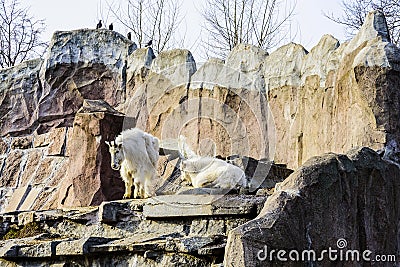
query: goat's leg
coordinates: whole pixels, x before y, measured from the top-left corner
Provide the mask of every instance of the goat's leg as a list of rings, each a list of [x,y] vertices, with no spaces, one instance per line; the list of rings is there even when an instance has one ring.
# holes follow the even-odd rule
[[[138,179],[134,179],[134,197],[135,199],[140,198],[140,193],[139,184],[137,180]]]
[[[144,198],[144,175],[143,170],[139,170],[137,173],[137,175],[135,177],[135,185],[138,185],[135,187],[135,191],[137,188],[137,197],[140,198]]]
[[[125,192],[123,198],[124,199],[131,198],[131,189],[133,181],[132,180],[132,176],[130,172],[126,170],[124,166],[122,166],[120,172],[122,178],[125,184]]]
[[[128,199],[131,198],[132,190],[132,186],[133,184],[131,180],[127,180],[129,181],[125,181],[125,193],[123,197],[124,199]]]
[[[150,173],[145,177],[144,184],[144,196],[145,198],[149,198],[153,196],[153,192],[152,183],[156,178],[156,174],[152,173]]]
[[[145,198],[145,192],[144,185],[144,181],[140,181],[142,182],[140,183],[139,184],[140,198]]]

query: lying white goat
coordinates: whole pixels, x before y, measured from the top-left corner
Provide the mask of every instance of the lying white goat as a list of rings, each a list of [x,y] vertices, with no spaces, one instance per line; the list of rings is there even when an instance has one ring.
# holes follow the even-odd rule
[[[111,155],[111,167],[115,170],[120,170],[121,177],[125,183],[125,191],[124,198],[131,198],[132,191],[131,188],[133,184],[134,188],[133,198],[144,198],[151,197],[153,194],[151,186],[153,181],[157,177],[157,164],[159,157],[159,139],[137,128],[133,128],[124,131],[113,141],[105,143],[109,146],[109,151]]]
[[[182,159],[180,169],[182,178],[192,184],[196,188],[206,187],[209,188],[232,189],[247,186],[247,181],[243,170],[236,166],[217,158],[209,157],[202,157],[197,155],[190,149],[185,140],[186,137],[180,136],[178,140],[179,151]]]

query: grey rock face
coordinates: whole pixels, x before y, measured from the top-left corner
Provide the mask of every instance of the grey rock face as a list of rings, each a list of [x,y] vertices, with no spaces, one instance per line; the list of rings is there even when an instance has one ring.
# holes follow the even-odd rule
[[[312,158],[285,180],[280,187],[266,202],[263,209],[257,218],[231,231],[228,238],[228,242],[225,258],[227,266],[297,266],[295,262],[279,262],[275,257],[272,261],[266,260],[259,260],[257,254],[267,246],[269,250],[273,249],[292,250],[302,251],[311,248],[319,253],[324,249],[331,247],[337,249],[336,244],[339,239],[344,238],[347,242],[347,249],[363,251],[368,249],[378,254],[392,254],[399,258],[399,232],[400,206],[398,195],[400,191],[400,169],[396,165],[381,159],[377,153],[367,148],[361,148],[350,151],[347,155],[329,154],[319,157]],[[327,264],[330,259],[326,259],[319,264]],[[357,266],[362,266],[363,262],[359,262]],[[392,266],[393,262],[384,266]]]
[[[32,132],[37,126],[38,123],[36,115],[36,110],[38,106],[38,102],[42,95],[42,88],[39,79],[39,71],[42,65],[42,60],[36,59],[37,60],[26,61],[14,67],[6,69],[0,70],[0,135],[3,136],[8,134],[13,135],[19,135]]]
[[[5,240],[0,240],[0,264],[39,265],[59,264],[63,265],[74,264],[78,266],[92,265],[97,266],[107,266],[111,264],[119,266],[129,266],[136,263],[142,266],[209,266],[222,265],[227,233],[234,228],[255,217],[259,209],[255,207],[262,206],[267,197],[247,198],[241,198],[245,203],[244,207],[239,207],[240,199],[236,196],[226,196],[218,200],[212,212],[188,216],[188,205],[195,200],[191,195],[191,200],[187,198],[163,198],[163,207],[158,207],[176,211],[173,217],[145,217],[146,210],[152,210],[154,206],[153,200],[126,200],[105,202],[99,207],[78,208],[57,210],[12,213],[0,215],[0,237],[6,236]],[[14,228],[15,238],[11,239],[5,234]],[[207,203],[204,210],[211,206]],[[201,207],[201,203],[196,206]]]
[[[40,131],[45,132],[47,128],[55,125],[72,126],[73,116],[82,105],[83,99],[104,100],[115,107],[124,102],[126,85],[126,78],[127,58],[136,48],[135,44],[116,32],[105,30],[92,30],[86,29],[67,32],[56,32],[45,55],[45,59],[40,73],[40,77],[43,85],[43,94],[40,100],[38,112],[39,120],[43,122]]]

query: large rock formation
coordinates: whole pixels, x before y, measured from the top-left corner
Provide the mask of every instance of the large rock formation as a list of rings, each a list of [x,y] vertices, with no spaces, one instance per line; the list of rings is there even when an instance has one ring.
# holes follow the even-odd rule
[[[106,30],[82,30],[55,33],[44,59],[28,61],[12,68],[0,70],[0,212],[8,212],[0,221],[0,234],[10,233],[27,222],[40,222],[20,229],[24,234],[33,225],[51,228],[54,223],[62,225],[50,233],[55,239],[47,240],[47,236],[2,243],[0,251],[4,257],[22,257],[21,261],[38,256],[35,251],[43,251],[46,258],[78,255],[81,263],[103,252],[124,251],[126,258],[114,260],[107,255],[95,264],[133,262],[149,263],[151,258],[162,263],[171,261],[209,266],[212,262],[220,263],[227,233],[233,226],[224,220],[197,221],[193,227],[179,221],[166,220],[161,223],[186,234],[170,243],[170,236],[157,237],[162,241],[141,240],[139,245],[131,245],[129,240],[109,241],[124,234],[157,232],[158,222],[142,220],[143,216],[157,218],[178,216],[179,209],[166,210],[164,202],[172,201],[173,206],[188,205],[192,216],[224,216],[239,211],[242,220],[235,220],[235,227],[255,216],[259,209],[251,204],[255,196],[243,197],[243,208],[236,201],[222,207],[211,205],[199,210],[193,194],[207,194],[207,190],[185,189],[179,178],[179,162],[177,150],[164,145],[158,170],[161,177],[159,195],[182,193],[183,197],[162,196],[162,203],[150,199],[142,212],[143,203],[115,202],[77,214],[72,212],[65,216],[57,211],[33,213],[23,211],[64,208],[70,206],[98,205],[103,201],[121,198],[123,191],[123,184],[117,171],[111,171],[109,155],[104,141],[112,139],[124,128],[137,126],[157,136],[164,144],[173,143],[180,134],[184,134],[190,146],[200,155],[219,156],[243,168],[251,182],[258,195],[268,195],[272,187],[291,172],[284,165],[294,169],[308,162],[293,174],[268,201],[259,217],[231,232],[225,262],[239,266],[263,264],[254,260],[258,250],[266,245],[284,249],[322,248],[327,245],[334,246],[337,238],[346,238],[353,249],[373,249],[377,253],[399,253],[399,167],[384,160],[368,148],[353,151],[346,156],[333,154],[307,161],[311,157],[328,152],[343,153],[358,145],[382,150],[383,158],[399,161],[400,122],[399,91],[400,51],[389,39],[385,19],[380,12],[371,12],[359,33],[350,41],[341,45],[333,36],[325,35],[309,53],[301,45],[290,43],[270,53],[251,45],[239,44],[225,60],[211,59],[198,68],[190,52],[183,49],[165,51],[156,56],[151,48],[137,49],[134,43],[115,32]],[[81,232],[90,231],[71,240],[57,239],[66,235],[61,231],[72,220],[87,223],[89,227],[78,226]],[[190,235],[216,229],[221,229],[222,239],[199,238]],[[103,223],[114,223],[118,228],[103,228]],[[340,213],[340,209],[350,209],[350,214]],[[207,246],[192,246],[196,241]]]
[[[0,70],[1,81],[0,86],[1,143],[0,202],[0,211],[39,209],[61,206],[65,204],[82,206],[101,203],[101,201],[120,198],[123,187],[117,172],[111,172],[109,154],[104,144],[106,138],[112,139],[121,131],[124,118],[116,114],[109,105],[117,107],[125,102],[126,84],[126,71],[128,59],[136,48],[135,44],[116,32],[105,30],[85,30],[55,33],[43,60],[32,60],[8,69]],[[84,103],[84,99],[89,99],[86,103],[96,105],[90,109],[86,106],[76,120],[76,127],[73,127],[75,116]],[[99,106],[91,100],[107,101]],[[77,133],[80,128],[84,132]],[[70,199],[74,194],[76,199]]]
[[[200,196],[196,200],[192,195],[186,196],[163,196],[148,200],[128,200],[105,202],[97,207],[92,207],[45,211],[12,213],[0,216],[0,249],[0,266],[71,266],[151,266],[155,267],[174,266],[222,266],[224,249],[228,232],[255,217],[265,201],[266,196],[226,196],[213,201],[214,196]]]
[[[352,149],[346,156],[332,153],[310,159],[300,168],[283,182],[277,191],[269,198],[257,218],[231,231],[229,235],[225,258],[225,266],[298,266],[298,261],[294,260],[286,262],[280,261],[272,251],[284,250],[286,254],[280,256],[289,260],[289,252],[296,249],[302,256],[302,251],[311,250],[316,252],[316,257],[303,260],[310,265],[316,264],[327,265],[333,260],[326,254],[320,261],[321,252],[330,247],[336,251],[359,250],[360,261],[351,261],[351,257],[340,261],[344,264],[351,262],[353,266],[364,266],[369,262],[362,258],[362,253],[367,250],[371,251],[367,258],[374,260],[376,255],[395,255],[390,261],[375,266],[392,266],[400,257],[400,170],[399,165],[384,160],[374,151],[368,148]],[[339,239],[344,239],[348,245],[337,243]],[[339,256],[338,252],[332,256]]]
[[[389,143],[397,150],[399,137],[398,86],[399,50],[389,42],[385,20],[380,12],[369,13],[363,28],[350,42],[340,45],[336,39],[327,34],[309,53],[299,44],[289,44],[278,49],[269,55],[263,50],[250,45],[240,44],[230,53],[225,61],[214,59],[209,60],[198,69],[190,52],[183,49],[162,52],[156,58],[151,48],[137,49],[135,44],[115,32],[104,30],[81,30],[69,32],[56,32],[43,61],[29,61],[15,67],[1,71],[2,82],[0,109],[3,136],[21,136],[26,145],[12,145],[13,138],[5,137],[1,161],[4,170],[0,175],[3,184],[1,191],[10,193],[22,186],[18,177],[25,172],[24,166],[35,165],[38,157],[29,144],[42,134],[49,135],[54,129],[68,128],[67,138],[77,129],[72,129],[76,113],[85,99],[104,100],[112,107],[124,113],[123,128],[136,126],[148,131],[163,140],[175,139],[181,134],[186,135],[189,145],[200,154],[227,157],[235,154],[287,164],[289,168],[295,169],[312,156],[331,151],[342,153],[355,146],[367,146],[377,149]],[[91,179],[90,171],[81,169],[87,179]],[[71,203],[92,203],[87,200],[76,200]],[[90,154],[89,158],[95,161],[96,157]],[[86,166],[97,166],[96,162]],[[21,147],[28,149],[21,152]],[[91,153],[96,153],[96,146]]]
[[[265,75],[268,88],[268,98],[276,124],[277,136],[275,161],[287,163],[289,167],[296,168],[312,156],[331,151],[341,153],[356,146],[368,146],[375,149],[381,148],[391,141],[399,142],[399,92],[399,72],[400,50],[394,45],[389,43],[386,23],[382,14],[378,12],[372,12],[367,17],[363,26],[360,31],[350,42],[339,45],[338,41],[329,35],[324,36],[318,44],[308,53],[298,45],[292,44],[278,49],[267,58],[264,66],[266,70]]]
[[[176,138],[180,132],[188,136],[188,142],[201,154],[228,156],[239,152],[255,158],[268,158],[277,162],[286,164],[291,168],[296,168],[312,156],[331,151],[342,153],[356,146],[367,146],[378,149],[393,141],[399,143],[398,120],[398,99],[400,50],[389,42],[385,20],[380,12],[372,12],[367,16],[365,24],[357,35],[349,42],[341,45],[333,36],[325,35],[309,53],[299,44],[288,44],[268,55],[265,51],[249,45],[239,45],[230,53],[225,61],[214,59],[209,60],[193,73],[194,63],[186,50],[165,53],[153,62],[146,80],[141,84],[135,84],[134,97],[130,98],[124,112],[137,119],[137,124],[161,138]]]
[[[126,78],[127,58],[136,48],[135,44],[116,32],[105,30],[91,30],[87,29],[69,32],[56,32],[47,51],[40,74],[43,87],[43,91],[38,110],[38,119],[43,125],[39,131],[45,131],[45,127],[54,127],[54,125],[71,125],[75,114],[82,105],[84,99],[96,100],[101,99],[106,101],[111,105],[115,107],[124,102],[125,98]]]
[[[105,30],[94,30],[85,29],[68,32],[56,32],[53,37],[43,61],[39,59],[25,62],[12,68],[0,70],[1,83],[0,88],[0,94],[1,136],[11,135],[16,136],[31,134],[35,131],[40,134],[48,132],[53,128],[62,127],[72,127],[74,116],[83,103],[83,99],[104,100],[115,107],[125,102],[126,80],[126,72],[128,57],[136,49],[136,45],[116,32]]]

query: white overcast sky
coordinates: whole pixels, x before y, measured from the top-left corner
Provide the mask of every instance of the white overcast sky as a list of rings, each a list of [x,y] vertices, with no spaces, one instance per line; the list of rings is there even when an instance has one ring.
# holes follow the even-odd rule
[[[43,37],[44,40],[50,40],[54,31],[61,30],[70,30],[84,28],[92,28],[96,26],[99,17],[98,8],[100,0],[21,0],[22,6],[30,6],[30,10],[33,16],[38,19],[45,19],[47,27]],[[294,42],[302,44],[309,51],[320,39],[325,34],[331,34],[342,42],[345,38],[345,32],[343,26],[336,24],[323,16],[323,12],[332,12],[337,15],[341,14],[340,0],[297,0],[292,33],[297,33]],[[186,34],[186,48],[190,50],[194,55],[197,60],[201,51],[198,45],[198,41],[201,28],[202,19],[199,11],[204,0],[183,0],[182,12],[186,14],[181,28],[182,34]],[[113,29],[123,34],[127,34],[117,25]]]

